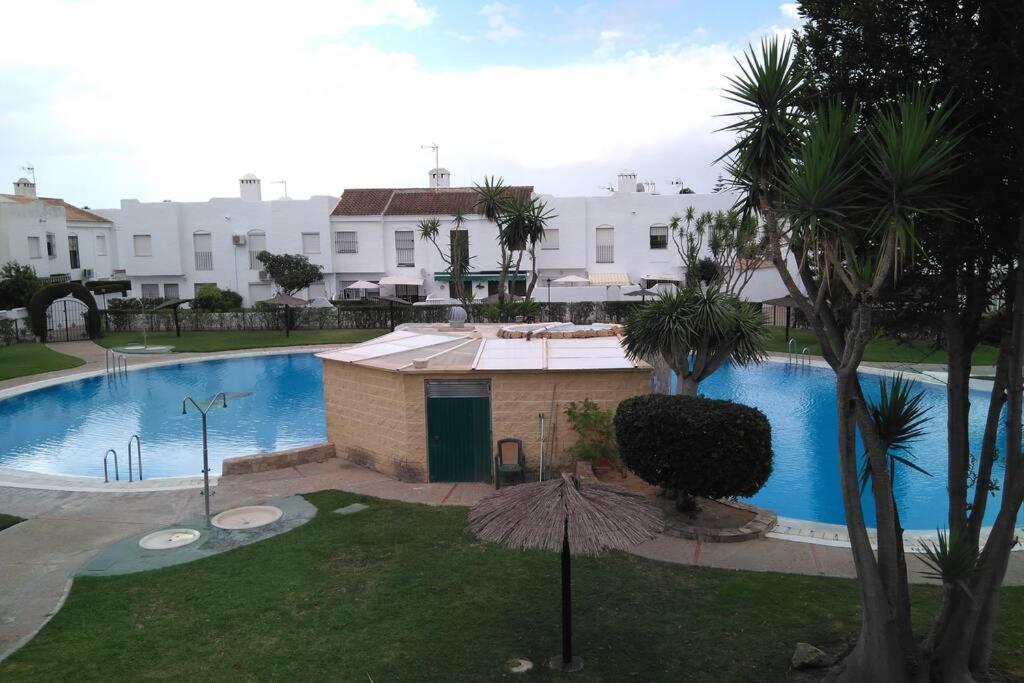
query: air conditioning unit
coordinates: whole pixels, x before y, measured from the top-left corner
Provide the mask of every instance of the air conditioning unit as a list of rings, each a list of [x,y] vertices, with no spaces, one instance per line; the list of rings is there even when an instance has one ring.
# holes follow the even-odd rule
[[[246,243],[246,236],[243,234],[234,234],[232,237],[232,242],[234,246],[244,246]]]
[[[265,270],[260,270],[258,275],[260,281],[270,281],[271,279],[269,273]]]
[[[93,278],[93,269],[86,268],[82,270],[81,276],[83,280],[85,280]]]

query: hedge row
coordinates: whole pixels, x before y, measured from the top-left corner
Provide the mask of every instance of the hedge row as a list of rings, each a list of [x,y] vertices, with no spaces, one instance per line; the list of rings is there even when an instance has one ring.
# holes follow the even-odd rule
[[[388,327],[390,314],[388,305],[374,304],[345,304],[328,309],[300,309],[294,312],[293,329],[364,329]],[[182,330],[206,331],[211,330],[258,330],[281,329],[283,324],[282,310],[260,308],[223,312],[214,312],[180,308],[178,314]],[[568,303],[554,302],[550,304],[540,303],[538,321],[571,321],[579,324],[597,321],[623,322],[637,302],[578,302]],[[169,310],[142,313],[137,311],[108,309],[103,315],[105,331],[142,331],[144,324],[146,329],[158,331],[174,331],[173,313]],[[449,305],[409,306],[396,305],[393,310],[396,324],[409,323],[442,323],[448,320]],[[473,303],[467,310],[471,322],[493,322],[488,316],[493,307]]]

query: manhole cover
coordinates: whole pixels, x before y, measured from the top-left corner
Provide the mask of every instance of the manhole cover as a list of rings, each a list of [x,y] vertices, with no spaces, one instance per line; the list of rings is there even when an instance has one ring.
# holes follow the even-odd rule
[[[174,529],[166,529],[149,534],[142,538],[139,542],[140,547],[150,550],[163,550],[181,547],[192,543],[199,539],[201,535],[199,531],[185,528],[178,528]]]
[[[218,528],[232,530],[255,528],[273,523],[282,517],[283,511],[279,508],[271,506],[247,506],[228,510],[217,515],[211,520],[212,524]]]

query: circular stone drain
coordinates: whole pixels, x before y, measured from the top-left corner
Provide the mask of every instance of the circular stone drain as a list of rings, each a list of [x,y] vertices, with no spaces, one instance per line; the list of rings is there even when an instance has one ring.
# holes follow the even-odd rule
[[[246,506],[228,510],[217,515],[211,520],[212,524],[218,528],[231,530],[255,528],[273,523],[282,517],[283,511],[279,508],[271,506]]]
[[[200,532],[192,529],[182,528],[175,528],[162,530],[149,534],[142,538],[139,542],[140,547],[149,550],[162,550],[178,548],[192,543],[198,540],[201,536]]]

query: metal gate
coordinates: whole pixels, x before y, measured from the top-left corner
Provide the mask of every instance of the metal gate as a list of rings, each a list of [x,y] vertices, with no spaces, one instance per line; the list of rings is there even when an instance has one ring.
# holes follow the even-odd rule
[[[429,478],[431,482],[482,482],[491,480],[491,438],[490,381],[458,380],[426,380],[428,460]]]
[[[89,330],[87,322],[88,306],[83,302],[71,297],[57,300],[50,304],[46,311],[47,333],[47,341],[52,342],[78,341],[90,339]]]

